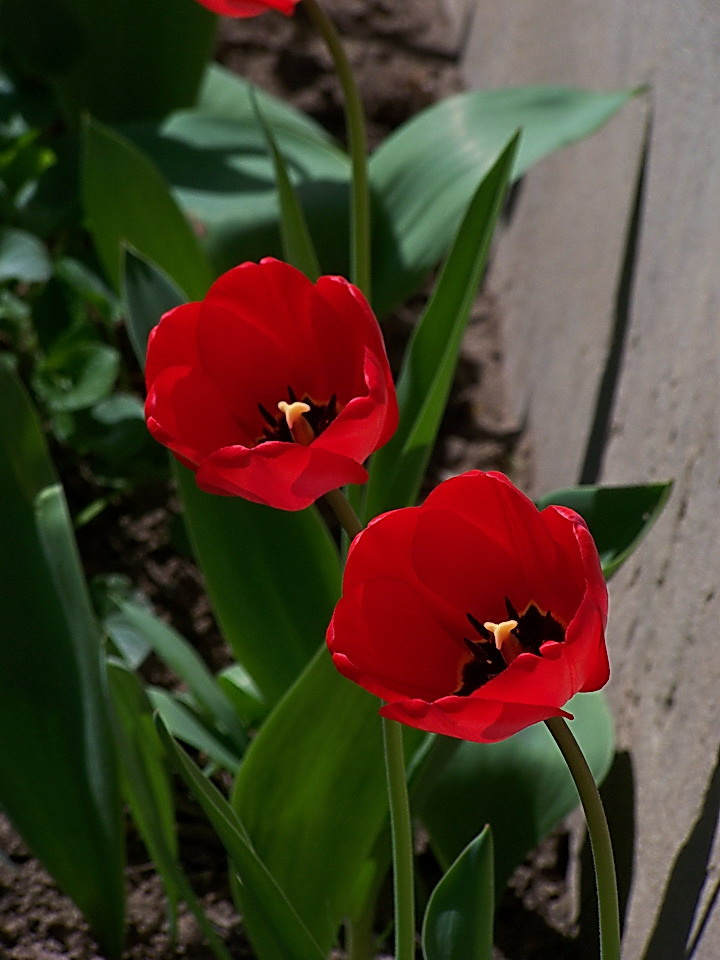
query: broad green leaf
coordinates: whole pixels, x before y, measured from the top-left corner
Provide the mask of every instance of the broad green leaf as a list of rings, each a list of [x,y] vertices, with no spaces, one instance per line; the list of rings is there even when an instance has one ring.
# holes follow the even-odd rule
[[[15,281],[22,283],[40,283],[48,280],[52,272],[52,264],[44,244],[33,235],[25,231],[3,226],[0,230],[0,283]]]
[[[329,144],[334,141],[321,124],[289,103],[266,92],[232,71],[216,63],[209,63],[205,72],[195,109],[201,115],[245,123],[254,117],[251,98],[255,98],[267,122],[274,131],[287,131]]]
[[[157,687],[147,687],[147,694],[150,701],[161,717],[173,736],[192,747],[205,753],[210,761],[231,773],[235,772],[240,763],[240,753],[234,750],[232,744],[226,744],[220,737],[217,731],[194,711],[182,698],[182,694],[173,694],[163,688]]]
[[[124,118],[162,116],[172,109],[191,104],[195,98],[206,62],[211,55],[216,19],[198,4],[171,0],[110,0],[101,4],[78,0],[4,0],[0,6],[0,34],[3,52],[11,51],[13,65],[19,64],[34,79],[40,76],[52,84],[71,120],[83,109],[106,121]]]
[[[240,499],[210,495],[198,489],[191,471],[177,464],[176,473],[184,508],[184,516],[196,558],[205,576],[208,589],[223,635],[270,705],[276,701],[293,682],[321,642],[341,587],[338,553],[314,507],[295,513],[275,510]],[[172,288],[150,263],[142,266],[137,256],[127,257],[125,287],[130,324],[135,342],[142,344],[153,311],[163,312],[174,305]]]
[[[178,288],[165,273],[131,248],[125,247],[123,261],[122,293],[127,315],[127,325],[128,335],[140,367],[144,367],[148,338],[151,331],[157,324],[164,313],[185,302],[185,298]]]
[[[549,505],[560,505],[572,508],[585,519],[595,540],[606,578],[610,578],[634,551],[661,514],[670,495],[673,482],[667,481],[637,486],[583,486],[553,491],[538,499],[537,504],[540,510]]]
[[[242,753],[247,743],[247,735],[239,721],[233,706],[195,649],[173,628],[158,618],[138,603],[128,599],[116,600],[116,607],[130,625],[143,636],[160,659],[182,680],[209,722],[214,724],[230,738],[236,751]]]
[[[431,299],[408,344],[397,386],[400,420],[395,436],[374,456],[366,498],[365,516],[369,518],[389,509],[414,503],[446,407],[463,335],[485,265],[491,239],[507,186],[518,143],[515,136],[506,146],[475,193]]]
[[[214,785],[206,779],[172,738],[160,721],[157,728],[172,762],[201,806],[224,846],[239,876],[241,894],[245,911],[244,918],[251,941],[257,950],[260,943],[263,947],[262,960],[325,960],[325,954],[313,939],[272,874],[256,852],[240,819]]]
[[[597,130],[631,98],[640,91],[596,92],[567,88],[537,86],[461,93],[425,110],[390,135],[371,157],[370,172],[376,206],[375,219],[380,228],[375,232],[374,269],[375,308],[382,314],[404,299],[446,251],[473,194],[514,132],[520,128],[522,136],[511,179],[519,178],[542,157]]]
[[[202,909],[179,863],[172,790],[166,765],[166,755],[153,720],[152,710],[139,680],[122,665],[111,661],[106,665],[115,716],[115,730],[120,758],[124,793],[141,836],[162,878],[168,898],[171,926],[176,926],[178,900],[185,900],[217,960],[230,960],[229,955]]]
[[[495,905],[493,869],[493,846],[491,829],[487,825],[477,837],[468,844],[435,887],[426,908],[422,933],[423,957],[427,960],[493,960],[493,920]]]
[[[237,660],[245,667],[269,703],[275,702],[294,681],[324,638],[341,587],[338,553],[314,507],[293,513],[274,509],[236,498],[213,496],[198,489],[192,473],[178,464],[175,469],[186,523],[196,557],[202,569],[220,627]]]
[[[100,668],[101,634],[92,614],[62,490],[54,474],[37,418],[26,395],[6,366],[0,364],[0,498],[5,549],[0,552],[0,578],[3,614],[0,623],[0,727],[4,733],[0,750],[0,803],[28,844],[86,916],[108,956],[118,957],[122,949],[124,903],[123,850],[119,796],[106,693]]]
[[[497,744],[461,743],[421,803],[420,814],[430,833],[432,849],[446,868],[487,822],[491,825],[495,842],[495,866],[496,890],[501,894],[512,872],[530,850],[579,803],[576,789],[560,752],[543,724],[536,724]],[[598,782],[602,781],[611,764],[614,752],[613,723],[603,693],[579,694],[570,701],[568,708],[575,718],[570,725]]]
[[[386,822],[387,812],[381,728],[377,700],[339,675],[324,647],[302,676],[266,720],[247,753],[237,777],[231,803],[247,829],[256,850],[276,878],[325,954],[334,943],[339,924],[355,910],[365,881],[369,882],[374,872],[370,861],[375,843]],[[267,960],[267,955],[259,950],[260,960]]]
[[[134,146],[117,133],[88,118],[84,123],[83,139],[81,191],[86,220],[101,262],[115,288],[119,289],[121,276],[121,253],[123,245],[131,245],[158,265],[190,299],[201,299],[214,278],[195,235],[170,194],[163,178],[154,165]]]
[[[279,229],[280,211],[273,164],[261,126],[254,114],[249,88],[238,93],[244,111],[235,117],[211,115],[198,109],[173,113],[160,123],[124,125],[122,132],[154,162],[172,188],[175,199],[198,230],[202,244],[218,274],[246,260],[256,261],[265,256],[283,256]],[[324,273],[347,273],[347,221],[349,162],[345,154],[327,140],[294,123],[278,123],[266,111],[266,99],[260,98],[260,103],[306,217]],[[152,252],[136,244],[142,253],[165,266]],[[181,279],[167,270],[178,283]]]

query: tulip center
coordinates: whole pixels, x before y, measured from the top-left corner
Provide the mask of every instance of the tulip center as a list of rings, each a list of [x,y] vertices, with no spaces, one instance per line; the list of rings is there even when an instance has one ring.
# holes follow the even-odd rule
[[[535,604],[529,604],[523,613],[519,614],[509,599],[504,598],[509,619],[498,623],[490,621],[481,622],[470,613],[466,614],[469,623],[479,635],[480,639],[463,638],[470,657],[462,663],[458,689],[454,690],[454,695],[467,696],[500,674],[521,652],[541,656],[541,645],[548,641],[562,642],[565,638],[565,627],[548,611],[543,613]]]
[[[262,435],[257,439],[256,444],[272,441],[295,442],[304,445],[310,444],[316,436],[323,432],[339,414],[336,395],[332,395],[327,403],[319,403],[306,394],[299,400],[294,390],[288,386],[289,401],[282,400],[277,403],[277,413],[270,412],[262,403],[257,405],[264,422]]]

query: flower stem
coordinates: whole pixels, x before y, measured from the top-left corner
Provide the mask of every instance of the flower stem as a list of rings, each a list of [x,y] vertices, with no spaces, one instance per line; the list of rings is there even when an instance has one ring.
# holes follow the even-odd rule
[[[601,960],[620,960],[620,930],[617,883],[611,839],[603,806],[593,775],[579,746],[564,718],[557,716],[544,721],[563,755],[577,788],[584,811],[590,839],[595,869],[599,916]]]
[[[395,960],[415,960],[415,919],[412,833],[404,758],[402,726],[393,720],[383,718],[383,732],[386,770],[392,834],[394,903],[395,907]]]
[[[351,199],[351,279],[363,292],[369,301],[371,296],[370,200],[367,155],[367,137],[363,107],[354,75],[335,27],[316,0],[304,0],[304,6],[330,52],[343,93],[348,142],[352,166]]]
[[[324,499],[334,512],[342,527],[348,535],[350,542],[359,533],[363,530],[363,525],[347,498],[340,489],[335,489],[324,495]]]

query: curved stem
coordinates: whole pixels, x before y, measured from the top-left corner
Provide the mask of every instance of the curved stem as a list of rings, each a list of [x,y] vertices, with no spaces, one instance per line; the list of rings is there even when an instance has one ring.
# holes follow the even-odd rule
[[[367,153],[367,135],[363,108],[356,81],[342,44],[333,24],[315,0],[304,0],[304,6],[330,52],[343,93],[348,142],[352,166],[351,199],[351,279],[363,292],[369,301],[371,297],[370,203]]]
[[[349,538],[351,542],[356,535],[363,530],[363,525],[347,498],[340,489],[335,489],[324,495],[325,501],[332,509]]]
[[[395,914],[395,960],[415,960],[415,919],[412,833],[404,758],[402,727],[395,721],[383,718],[383,733],[387,782],[392,834],[393,862],[393,879]]]
[[[620,960],[620,925],[616,874],[610,834],[603,806],[593,775],[579,746],[563,717],[553,717],[545,721],[546,725],[562,753],[577,788],[585,815],[591,844],[595,869],[599,915],[601,960]]]

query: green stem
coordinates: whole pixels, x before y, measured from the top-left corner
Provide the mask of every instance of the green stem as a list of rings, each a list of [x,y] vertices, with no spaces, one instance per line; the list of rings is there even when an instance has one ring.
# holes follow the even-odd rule
[[[342,44],[333,24],[315,0],[304,0],[304,7],[327,46],[334,63],[336,72],[343,92],[348,141],[352,167],[351,200],[351,279],[363,292],[369,301],[371,296],[370,200],[367,155],[367,135],[363,107],[356,81]]]
[[[402,726],[393,720],[383,718],[383,733],[392,836],[394,901],[395,909],[395,960],[415,960],[415,919],[412,833],[404,758]]]
[[[335,489],[324,495],[325,501],[332,509],[349,538],[351,542],[356,535],[363,530],[363,525],[353,508],[346,497],[340,489]]]
[[[562,753],[577,788],[585,815],[594,860],[599,914],[601,960],[620,960],[620,927],[616,873],[610,834],[602,802],[593,775],[581,750],[563,717],[553,717],[545,721],[546,725]]]

